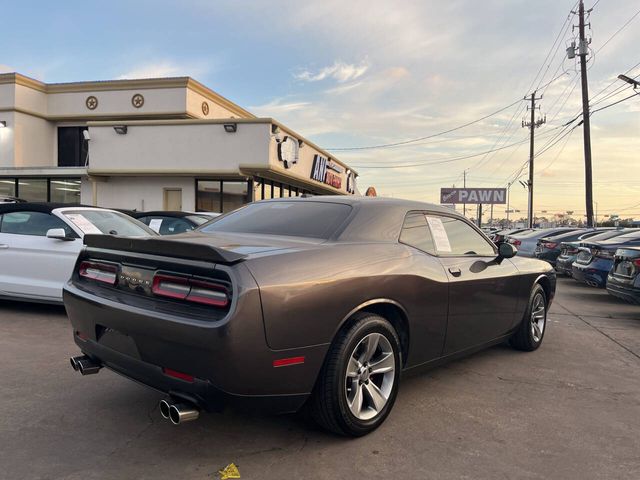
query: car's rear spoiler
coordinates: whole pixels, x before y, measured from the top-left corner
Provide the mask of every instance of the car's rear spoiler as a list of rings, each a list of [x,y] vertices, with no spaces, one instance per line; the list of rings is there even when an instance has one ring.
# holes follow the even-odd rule
[[[204,244],[150,237],[135,238],[101,234],[86,234],[84,238],[84,244],[88,247],[156,255],[195,260],[208,261],[216,263],[234,263],[245,259],[246,255]]]

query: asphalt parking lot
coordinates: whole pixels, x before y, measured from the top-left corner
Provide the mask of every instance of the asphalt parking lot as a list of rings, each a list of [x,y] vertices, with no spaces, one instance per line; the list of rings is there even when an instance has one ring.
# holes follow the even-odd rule
[[[337,437],[312,428],[299,416],[270,417],[232,412],[205,415],[197,421],[176,427],[161,418],[157,406],[160,395],[104,369],[99,375],[82,377],[71,370],[67,357],[77,353],[63,308],[0,302],[0,479],[218,479],[217,471],[233,461],[238,465],[243,479],[339,478],[534,479],[640,479],[640,307],[628,305],[570,279],[559,279],[558,294],[550,314],[544,345],[535,353],[520,353],[502,345],[422,374],[404,377],[395,409],[382,427],[367,437],[353,440]]]

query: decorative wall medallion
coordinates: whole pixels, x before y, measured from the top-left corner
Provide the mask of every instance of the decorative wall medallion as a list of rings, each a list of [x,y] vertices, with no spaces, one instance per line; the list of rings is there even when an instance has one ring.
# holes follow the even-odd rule
[[[141,108],[144,104],[144,98],[142,94],[136,93],[138,94],[133,95],[132,99],[131,100],[132,105],[136,108]]]
[[[202,110],[202,112],[206,117],[209,113],[209,106],[207,102],[205,101],[203,101],[201,106]]]
[[[85,103],[86,107],[90,110],[94,110],[97,108],[98,104],[98,99],[94,96],[89,96],[88,98],[87,96]]]

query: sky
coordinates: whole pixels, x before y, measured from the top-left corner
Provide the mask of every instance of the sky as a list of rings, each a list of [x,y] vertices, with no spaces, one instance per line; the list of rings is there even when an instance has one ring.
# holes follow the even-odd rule
[[[576,0],[426,0],[414,1],[308,0],[302,1],[215,0],[76,2],[22,2],[0,1],[0,25],[4,40],[0,48],[0,71],[15,71],[48,82],[177,76],[192,77],[259,116],[274,117],[356,168],[361,192],[372,184],[381,195],[438,202],[440,187],[461,186],[465,170],[467,187],[510,187],[510,206],[526,215],[527,191],[517,180],[526,180],[528,166],[517,172],[528,161],[528,130],[520,125],[527,109],[523,98],[538,87],[540,114],[548,122],[537,130],[534,186],[536,215],[547,216],[572,210],[577,218],[585,214],[582,130],[578,120],[562,127],[582,111],[577,61],[566,58],[565,50],[577,33],[570,27],[578,21],[570,12]],[[600,219],[609,214],[640,218],[640,95],[592,114],[594,199]],[[640,3],[636,0],[586,0],[586,9],[594,7],[590,15],[589,89],[594,111],[633,94],[632,87],[616,79],[617,74],[640,75]],[[338,150],[392,144],[425,137],[430,138],[385,148]],[[496,206],[494,216],[503,218],[505,206]]]

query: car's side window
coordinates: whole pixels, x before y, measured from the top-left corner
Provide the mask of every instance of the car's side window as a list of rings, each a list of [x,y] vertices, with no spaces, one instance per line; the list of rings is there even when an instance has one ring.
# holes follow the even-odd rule
[[[0,227],[0,233],[40,236],[45,236],[49,229],[58,228],[63,228],[68,236],[78,237],[73,230],[59,218],[51,214],[41,212],[25,211],[4,213]]]
[[[457,256],[467,255],[492,256],[496,254],[495,247],[491,244],[473,228],[465,222],[459,219],[442,215],[427,214],[427,222],[431,229],[434,240],[436,250],[438,254]]]
[[[432,255],[436,253],[433,240],[426,219],[425,214],[421,212],[409,212],[405,218],[399,240],[400,242],[418,249]]]

